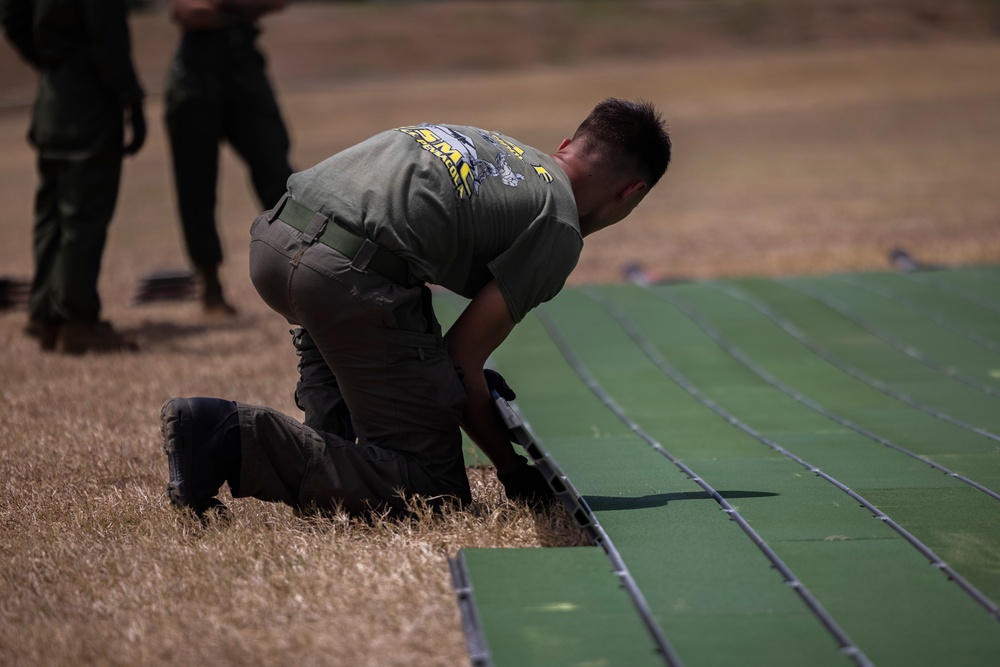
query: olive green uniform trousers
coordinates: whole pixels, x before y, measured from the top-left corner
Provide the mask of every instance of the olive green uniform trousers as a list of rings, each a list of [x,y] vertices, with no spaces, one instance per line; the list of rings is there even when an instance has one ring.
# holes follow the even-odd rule
[[[460,422],[466,394],[462,378],[450,358],[425,284],[401,285],[315,240],[316,230],[299,231],[267,213],[256,219],[251,230],[250,277],[263,300],[291,323],[302,326],[308,338],[297,343],[305,372],[296,397],[305,408],[308,426],[268,408],[239,404],[242,462],[238,495],[283,502],[303,510],[342,508],[355,514],[371,510],[405,511],[406,499],[416,494],[433,502],[447,498],[469,503],[471,496],[463,458]]]

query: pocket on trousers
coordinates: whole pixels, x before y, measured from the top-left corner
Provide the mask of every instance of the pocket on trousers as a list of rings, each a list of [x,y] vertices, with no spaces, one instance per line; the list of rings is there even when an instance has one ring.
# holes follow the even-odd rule
[[[465,391],[464,386],[448,353],[443,338],[436,334],[415,332],[395,329],[384,329],[386,344],[386,359],[390,376],[394,403],[402,419],[427,428],[447,430],[458,427],[465,401]]]

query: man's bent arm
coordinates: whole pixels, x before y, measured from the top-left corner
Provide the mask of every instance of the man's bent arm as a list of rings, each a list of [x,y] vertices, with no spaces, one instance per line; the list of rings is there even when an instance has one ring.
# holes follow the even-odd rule
[[[513,318],[496,282],[491,280],[472,300],[445,336],[453,362],[462,369],[467,393],[467,400],[462,419],[462,427],[491,460],[498,472],[505,472],[518,466],[517,456],[506,434],[506,429],[494,406],[483,372],[485,362],[496,348],[505,340],[515,325]]]

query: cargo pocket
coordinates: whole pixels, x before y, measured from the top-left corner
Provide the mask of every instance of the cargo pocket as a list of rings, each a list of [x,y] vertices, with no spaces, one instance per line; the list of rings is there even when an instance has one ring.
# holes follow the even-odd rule
[[[391,397],[397,419],[404,425],[403,430],[425,431],[429,430],[450,431],[458,428],[465,401],[465,389],[448,354],[447,348],[442,337],[436,334],[407,331],[396,329],[384,329],[386,345],[386,359]]]

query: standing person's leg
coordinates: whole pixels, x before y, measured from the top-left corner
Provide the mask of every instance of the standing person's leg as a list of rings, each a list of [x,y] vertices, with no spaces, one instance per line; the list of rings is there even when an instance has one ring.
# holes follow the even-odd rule
[[[116,206],[122,167],[122,140],[121,121],[118,117],[112,129],[90,155],[64,161],[58,191],[58,203],[61,219],[60,245],[52,274],[54,284],[53,301],[57,317],[62,320],[55,345],[59,351],[70,353],[127,351],[137,349],[134,343],[118,334],[108,323],[100,321],[101,303],[98,290],[98,283],[109,226]]]
[[[39,156],[38,161],[39,185],[36,193],[33,232],[33,254],[35,269],[28,302],[29,316],[28,333],[39,338],[43,350],[54,350],[59,322],[54,306],[54,283],[53,274],[61,241],[61,227],[58,202],[58,184],[62,161],[49,159]]]
[[[210,75],[198,75],[185,69],[178,69],[176,62],[168,84],[166,106],[166,127],[168,132],[174,182],[185,244],[193,264],[197,267],[217,266],[222,260],[222,247],[216,228],[216,198],[221,130],[221,103],[216,83]]]
[[[254,187],[263,207],[273,207],[286,191],[287,180],[293,171],[289,163],[290,139],[275,95],[266,74],[265,57],[251,44],[247,44],[234,57],[233,68],[228,72],[225,123],[226,138],[248,166]]]
[[[223,250],[217,227],[216,214],[220,142],[223,136],[222,119],[223,92],[215,70],[219,65],[212,60],[217,55],[206,40],[200,40],[193,48],[185,38],[172,63],[167,86],[165,120],[169,139],[173,177],[185,246],[189,257],[203,283],[202,303],[208,313],[234,314],[235,310],[225,301],[217,271],[223,260]]]
[[[55,303],[59,316],[66,320],[97,321],[101,310],[101,303],[98,291],[98,281],[108,229],[114,212],[118,195],[122,164],[122,155],[120,145],[117,151],[105,149],[95,155],[80,159],[65,160],[59,185],[58,204],[61,215],[62,230],[58,255],[54,272],[57,282]]]

